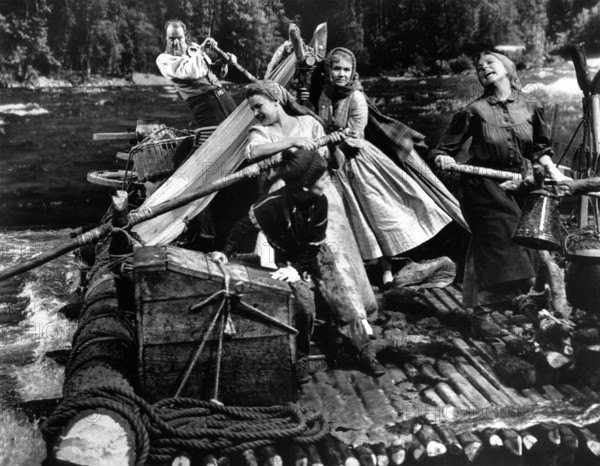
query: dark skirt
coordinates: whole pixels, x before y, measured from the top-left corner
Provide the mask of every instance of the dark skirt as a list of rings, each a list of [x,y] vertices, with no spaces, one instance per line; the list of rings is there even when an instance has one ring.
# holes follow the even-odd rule
[[[197,128],[219,125],[223,121],[235,110],[236,106],[235,102],[229,93],[222,88],[218,88],[190,98],[186,100],[195,124]]]
[[[535,270],[533,260],[533,251],[518,245],[511,240],[521,215],[521,200],[509,195],[500,187],[498,182],[488,179],[466,176],[462,176],[463,190],[463,213],[472,233],[470,245],[473,259],[474,277],[479,291],[489,290],[502,284],[535,277]]]

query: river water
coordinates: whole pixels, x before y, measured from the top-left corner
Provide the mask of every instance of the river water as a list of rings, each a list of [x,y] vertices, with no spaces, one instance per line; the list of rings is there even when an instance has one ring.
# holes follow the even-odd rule
[[[45,455],[45,447],[35,419],[31,420],[20,407],[21,403],[31,400],[56,398],[61,396],[64,368],[46,356],[47,352],[68,347],[76,326],[57,311],[68,302],[73,284],[71,278],[77,266],[73,255],[69,254],[22,275],[0,283],[0,465],[38,465]],[[2,266],[7,266],[19,263],[69,238],[70,230],[37,230],[0,231],[0,253]]]
[[[98,221],[108,204],[108,190],[86,183],[87,171],[115,168],[115,151],[124,150],[123,143],[93,143],[93,132],[114,132],[135,128],[136,119],[158,119],[170,126],[184,128],[189,118],[184,107],[167,88],[157,87],[150,89],[95,89],[91,91],[56,90],[2,91],[0,108],[0,229],[0,268],[19,263],[69,238],[72,228]],[[0,465],[23,466],[37,464],[45,457],[45,447],[35,419],[31,420],[20,406],[28,400],[60,398],[64,372],[63,367],[46,356],[46,352],[69,347],[75,326],[57,311],[69,301],[77,265],[73,254],[68,254],[34,270],[0,284]],[[427,135],[429,146],[435,144],[454,111],[477,96],[480,91],[473,76],[448,78],[400,79],[389,82],[373,80],[365,87],[382,109]],[[541,70],[528,77],[535,93],[558,110],[560,124],[556,125],[557,153],[561,153],[581,117],[580,95],[569,66],[559,70]]]

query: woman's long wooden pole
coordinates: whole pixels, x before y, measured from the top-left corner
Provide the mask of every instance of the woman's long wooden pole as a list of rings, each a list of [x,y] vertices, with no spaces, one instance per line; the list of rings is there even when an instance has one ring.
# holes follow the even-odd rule
[[[508,181],[508,180],[517,181],[522,181],[522,175],[518,173],[476,166],[456,163],[458,164],[449,166],[445,171],[449,171],[490,178]]]
[[[262,172],[277,166],[281,161],[281,155],[277,155],[256,163],[236,172],[221,178],[214,182],[152,207],[137,210],[127,214],[128,223],[127,227],[131,227],[142,222],[183,206],[242,180],[258,176]],[[63,245],[23,263],[10,266],[0,271],[0,281],[7,279],[32,269],[80,247],[98,240],[110,234],[113,229],[112,225],[107,223],[82,234],[69,241]],[[338,142],[344,137],[339,133],[332,133],[315,141],[318,146]]]
[[[589,178],[573,180],[569,179],[556,183],[559,188],[558,193],[559,196],[566,196],[587,195],[600,197],[600,176],[593,178]],[[456,164],[447,168],[445,171],[449,171],[490,178],[501,180],[512,180],[516,182],[522,181],[522,174],[492,169],[481,167],[462,164]],[[569,189],[560,189],[561,186]]]
[[[592,196],[600,197],[600,177],[580,179],[574,180],[568,179],[555,184],[558,186],[558,196],[565,196],[588,195]],[[522,181],[522,174],[516,173],[461,164],[457,164],[449,167],[444,171],[449,171],[490,178],[501,180],[512,180],[518,182]]]

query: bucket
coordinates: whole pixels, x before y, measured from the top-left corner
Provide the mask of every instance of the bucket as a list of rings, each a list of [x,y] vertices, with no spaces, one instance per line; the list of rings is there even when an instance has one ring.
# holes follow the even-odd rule
[[[560,213],[558,208],[559,202],[559,197],[544,189],[539,190],[532,191],[525,201],[522,214],[512,239],[518,244],[529,248],[543,250],[556,250],[561,247],[560,230]]]
[[[571,246],[569,244],[576,235],[569,235],[565,241],[567,249],[566,258],[568,262],[565,278],[567,299],[573,307],[588,312],[595,313],[600,312],[600,239],[596,239],[597,247],[593,248],[594,238],[589,238],[585,247],[582,247],[576,243]]]

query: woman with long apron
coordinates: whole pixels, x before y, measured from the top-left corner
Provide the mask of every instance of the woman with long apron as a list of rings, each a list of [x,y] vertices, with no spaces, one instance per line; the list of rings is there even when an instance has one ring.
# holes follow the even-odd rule
[[[469,163],[478,166],[516,172],[525,172],[527,160],[543,166],[548,176],[557,181],[564,178],[551,159],[553,154],[542,105],[534,98],[520,91],[520,84],[514,63],[502,54],[486,51],[479,54],[475,61],[477,76],[483,88],[483,95],[457,112],[436,147],[430,155],[440,169],[445,169],[456,163],[454,158],[468,139],[472,138]],[[464,280],[464,306],[474,308],[474,334],[489,323],[490,305],[527,291],[533,285],[536,274],[532,251],[515,243],[511,239],[521,215],[520,200],[504,189],[498,181],[474,176],[462,175],[463,193],[462,209],[472,233]],[[543,293],[543,284],[540,290],[532,288],[532,293]]]

